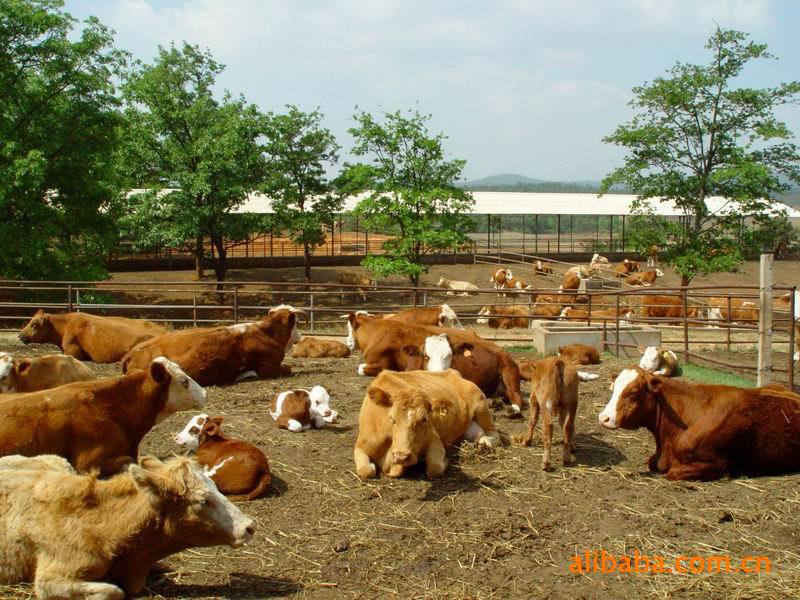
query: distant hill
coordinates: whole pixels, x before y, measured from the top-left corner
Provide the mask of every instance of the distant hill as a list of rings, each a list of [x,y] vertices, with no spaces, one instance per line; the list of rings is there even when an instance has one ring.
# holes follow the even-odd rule
[[[492,175],[475,180],[463,182],[460,186],[470,189],[474,187],[484,188],[492,186],[512,186],[520,184],[535,184],[546,183],[545,181],[517,174],[499,174]]]
[[[601,182],[589,180],[558,182],[542,180],[516,174],[499,174],[461,183],[458,186],[471,191],[533,192],[546,193],[596,193],[599,189]],[[626,189],[615,185],[609,193],[626,193]]]

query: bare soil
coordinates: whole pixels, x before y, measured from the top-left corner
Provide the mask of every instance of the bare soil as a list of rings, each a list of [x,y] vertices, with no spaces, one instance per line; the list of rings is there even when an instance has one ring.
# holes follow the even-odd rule
[[[602,374],[600,380],[581,384],[577,428],[577,466],[563,469],[560,462],[560,434],[556,435],[553,473],[541,472],[541,438],[538,433],[531,448],[507,447],[484,453],[466,442],[449,453],[450,465],[442,478],[429,482],[420,472],[398,480],[383,477],[363,484],[354,473],[352,456],[359,408],[370,379],[357,376],[358,355],[347,359],[286,359],[295,372],[288,378],[209,388],[208,412],[225,416],[225,432],[258,445],[269,456],[275,481],[268,496],[240,506],[259,522],[254,542],[241,549],[209,548],[187,551],[163,561],[149,579],[145,598],[368,598],[387,597],[414,598],[565,597],[576,598],[764,598],[795,597],[800,589],[800,476],[726,479],[710,483],[671,482],[647,473],[646,462],[655,445],[648,431],[607,431],[598,426],[597,415],[609,397],[609,379],[624,363],[605,354],[602,366],[586,368]],[[636,574],[570,573],[572,556],[601,549],[616,555],[635,552],[664,556],[670,565],[677,556],[729,555],[733,566],[749,554],[770,558],[771,573]],[[329,429],[296,434],[276,429],[267,408],[276,391],[320,384],[329,389],[341,420]],[[146,436],[141,451],[165,458],[178,451],[169,435],[180,430],[191,415],[184,413],[167,418]],[[25,355],[55,351],[55,347],[21,346],[9,336],[0,339],[0,348]],[[501,429],[511,434],[523,432],[526,422],[508,420],[499,406],[494,415]],[[0,587],[1,598],[30,598],[30,585]],[[119,365],[91,365],[102,375],[116,375]]]

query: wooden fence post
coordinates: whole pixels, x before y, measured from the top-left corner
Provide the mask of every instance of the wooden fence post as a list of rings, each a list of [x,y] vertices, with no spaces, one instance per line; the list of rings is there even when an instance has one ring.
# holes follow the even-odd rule
[[[789,389],[794,391],[794,375],[795,363],[794,356],[796,340],[795,337],[795,315],[797,308],[795,304],[796,302],[796,287],[793,287],[790,292],[790,304],[789,327],[789,362],[788,385]]]
[[[772,356],[771,351],[773,324],[772,320],[773,270],[773,254],[762,254],[760,258],[760,302],[758,348],[758,365],[757,386],[767,386],[771,381]]]

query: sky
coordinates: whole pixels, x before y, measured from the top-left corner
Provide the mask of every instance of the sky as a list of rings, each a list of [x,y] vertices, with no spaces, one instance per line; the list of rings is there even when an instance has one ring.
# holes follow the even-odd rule
[[[319,107],[346,155],[352,141],[347,133],[356,107],[373,113],[412,109],[432,114],[431,131],[446,133],[448,155],[468,161],[464,173],[467,180],[500,173],[515,173],[546,180],[598,180],[621,163],[624,152],[601,141],[634,114],[628,105],[632,88],[663,74],[677,62],[707,63],[706,41],[717,26],[745,31],[780,59],[751,63],[741,80],[744,85],[768,86],[800,78],[800,2],[793,0],[391,0],[66,0],[65,9],[79,20],[93,14],[116,32],[117,45],[143,61],[151,61],[159,46],[186,41],[208,49],[226,68],[218,80],[219,89],[240,93],[266,111],[279,111],[289,103],[308,111]],[[800,136],[800,106],[783,107],[778,115]]]

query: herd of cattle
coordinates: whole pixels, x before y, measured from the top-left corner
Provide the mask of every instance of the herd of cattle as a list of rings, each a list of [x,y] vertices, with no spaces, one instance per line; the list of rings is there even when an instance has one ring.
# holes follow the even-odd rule
[[[597,349],[579,345],[560,348],[558,356],[519,362],[500,346],[463,327],[453,309],[445,304],[380,315],[361,311],[346,314],[347,343],[300,336],[297,322],[304,312],[284,304],[272,309],[258,322],[227,326],[171,330],[147,321],[78,313],[54,314],[38,311],[18,334],[22,342],[57,344],[65,354],[28,358],[0,354],[0,584],[33,581],[41,598],[121,598],[140,591],[151,567],[162,558],[190,547],[247,543],[256,526],[231,500],[252,500],[268,492],[271,480],[268,458],[255,445],[223,434],[223,418],[202,413],[193,416],[173,440],[194,454],[194,459],[139,457],[139,443],[155,424],[176,412],[203,409],[207,386],[231,384],[253,377],[260,379],[291,376],[291,367],[282,363],[288,350],[295,357],[345,357],[360,349],[363,359],[356,373],[373,378],[362,403],[354,449],[355,472],[363,479],[401,476],[409,467],[422,462],[429,477],[441,476],[447,468],[446,450],[464,438],[490,448],[512,443],[529,446],[541,415],[544,451],[541,468],[549,471],[554,422],[563,432],[563,466],[574,461],[579,382],[598,378],[578,367],[601,362]],[[778,385],[754,389],[691,384],[675,379],[677,356],[664,348],[642,348],[640,364],[623,369],[610,383],[611,397],[597,418],[607,429],[648,429],[655,437],[656,451],[647,462],[650,470],[672,479],[712,480],[728,474],[778,474],[800,470],[800,396]],[[268,411],[278,428],[293,432],[324,427],[338,418],[324,387],[277,393]],[[512,437],[497,428],[487,397],[505,400],[509,419],[519,418],[530,404],[530,415],[526,432]],[[98,379],[81,360],[121,364],[122,376]],[[492,273],[498,290],[528,287],[504,268]],[[531,382],[529,401],[522,396],[521,379]],[[569,274],[580,280],[587,274],[579,268]],[[496,315],[490,311],[483,314],[490,327]],[[471,289],[456,286],[449,289],[467,294]],[[625,270],[639,271],[625,260]],[[603,264],[597,256],[589,268]]]

